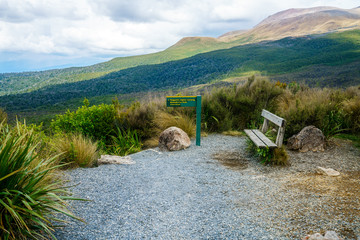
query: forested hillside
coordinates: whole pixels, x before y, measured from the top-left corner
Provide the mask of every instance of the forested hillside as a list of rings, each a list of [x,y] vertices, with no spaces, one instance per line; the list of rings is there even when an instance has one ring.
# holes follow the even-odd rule
[[[43,106],[63,103],[72,99],[108,95],[114,95],[168,89],[182,88],[225,78],[225,77],[243,75],[250,71],[257,71],[263,74],[272,76],[280,74],[288,74],[311,70],[315,66],[332,66],[343,67],[350,73],[347,79],[336,82],[329,76],[316,83],[319,86],[339,86],[343,87],[360,84],[358,65],[353,63],[360,62],[360,29],[341,33],[330,34],[325,36],[293,38],[286,38],[281,40],[240,46],[229,49],[219,50],[207,53],[199,54],[190,58],[156,65],[145,65],[110,73],[104,76],[86,81],[50,86],[36,91],[22,94],[5,96],[0,97],[0,106],[10,112],[18,111],[26,109],[34,109]],[[306,82],[306,78],[301,80]]]
[[[236,46],[263,41],[272,41],[287,37],[296,37],[314,34],[323,34],[331,32],[339,32],[347,30],[360,28],[360,12],[359,8],[349,9],[342,9],[331,7],[316,7],[318,8],[290,9],[275,14],[267,18],[250,30],[244,31],[235,31],[229,32],[217,38],[207,37],[186,37],[164,51],[143,55],[127,57],[118,57],[106,62],[84,67],[70,68],[53,70],[36,72],[12,73],[0,74],[0,95],[30,92],[47,86],[82,81],[104,76],[109,73],[137,66],[157,64],[188,58],[197,54],[222,49],[227,49]]]

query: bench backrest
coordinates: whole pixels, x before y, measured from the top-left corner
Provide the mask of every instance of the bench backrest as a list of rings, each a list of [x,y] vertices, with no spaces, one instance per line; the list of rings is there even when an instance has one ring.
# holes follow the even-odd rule
[[[275,142],[278,147],[281,147],[282,145],[285,131],[285,127],[286,121],[282,118],[264,109],[263,108],[261,116],[264,117],[264,122],[261,130],[264,134],[267,130],[268,132],[269,125],[269,121],[270,121],[279,127],[278,131],[277,136],[276,142]]]

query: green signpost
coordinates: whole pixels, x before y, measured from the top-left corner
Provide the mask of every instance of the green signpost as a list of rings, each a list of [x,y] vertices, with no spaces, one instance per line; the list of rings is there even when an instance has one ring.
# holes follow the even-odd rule
[[[171,96],[167,97],[167,107],[196,107],[196,145],[200,147],[201,135],[201,96]]]

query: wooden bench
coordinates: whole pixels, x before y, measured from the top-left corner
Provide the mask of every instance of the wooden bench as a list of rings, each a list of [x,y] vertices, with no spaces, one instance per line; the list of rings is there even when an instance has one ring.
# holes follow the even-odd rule
[[[284,135],[285,129],[285,125],[286,121],[282,118],[268,111],[263,109],[261,115],[263,118],[264,116],[264,122],[262,126],[261,131],[257,129],[245,129],[244,131],[255,144],[257,147],[262,148],[274,148],[281,147],[283,142]],[[278,130],[277,134],[276,143],[274,143],[263,134],[267,131],[268,131],[269,125],[269,121],[279,127]]]

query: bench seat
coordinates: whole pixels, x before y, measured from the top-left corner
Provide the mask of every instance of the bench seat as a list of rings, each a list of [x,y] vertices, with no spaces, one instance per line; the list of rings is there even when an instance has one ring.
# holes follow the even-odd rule
[[[245,129],[244,131],[254,143],[258,148],[277,148],[278,146],[265,136],[260,130],[254,129]]]
[[[274,148],[281,147],[283,142],[286,121],[282,118],[264,109],[263,108],[261,115],[264,119],[263,125],[261,131],[257,129],[245,129],[244,131],[248,136],[254,143],[258,148]],[[276,143],[273,142],[263,134],[269,129],[269,122],[270,122],[274,124],[278,127],[278,131],[276,141]]]

